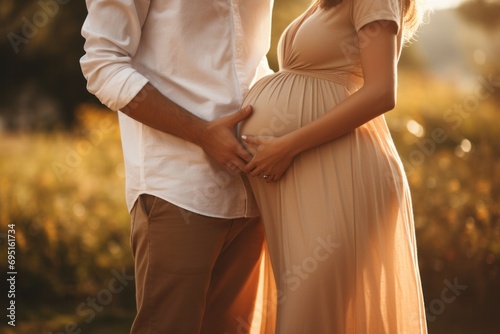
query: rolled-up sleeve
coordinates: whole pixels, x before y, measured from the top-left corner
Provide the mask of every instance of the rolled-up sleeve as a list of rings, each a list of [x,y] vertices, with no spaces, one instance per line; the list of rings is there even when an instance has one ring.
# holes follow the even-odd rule
[[[150,0],[87,0],[88,15],[82,28],[82,35],[86,40],[84,46],[85,54],[80,60],[82,71],[87,81],[87,90],[98,97],[100,101],[112,110],[118,110],[128,104],[138,93],[148,81],[145,77],[134,69],[132,65],[132,59],[136,53],[140,41],[142,28],[149,9]]]

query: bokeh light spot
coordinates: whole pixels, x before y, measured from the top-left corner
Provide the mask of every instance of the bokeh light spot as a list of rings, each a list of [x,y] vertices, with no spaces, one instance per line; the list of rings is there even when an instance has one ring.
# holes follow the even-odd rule
[[[424,129],[419,123],[412,119],[406,123],[406,127],[408,131],[417,137],[421,137],[425,134],[425,130]]]

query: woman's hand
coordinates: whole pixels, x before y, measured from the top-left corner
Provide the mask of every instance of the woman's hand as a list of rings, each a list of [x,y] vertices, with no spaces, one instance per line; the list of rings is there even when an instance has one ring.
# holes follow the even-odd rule
[[[266,182],[277,181],[281,178],[292,162],[295,156],[283,136],[279,138],[270,136],[242,136],[243,143],[253,156],[252,160],[246,165],[245,170],[248,175],[255,177],[262,177]]]

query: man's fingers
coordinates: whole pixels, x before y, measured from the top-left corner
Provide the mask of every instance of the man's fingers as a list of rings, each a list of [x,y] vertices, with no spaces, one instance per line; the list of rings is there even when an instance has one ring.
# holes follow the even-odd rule
[[[238,123],[244,120],[250,116],[252,114],[253,110],[252,106],[248,105],[243,108],[237,112],[229,116],[229,121],[231,126],[235,126]]]
[[[252,157],[257,153],[257,148],[249,145],[246,145],[244,146],[247,151],[248,152],[249,152]],[[249,161],[251,160],[247,160],[247,162]]]
[[[248,175],[253,176],[253,177],[258,176],[262,173],[263,173],[262,169],[257,166],[254,162],[250,162],[250,163],[246,165],[245,170]]]
[[[236,160],[232,160],[228,162],[227,162],[225,166],[226,166],[226,171],[231,175],[237,175],[241,173],[241,169],[238,167],[237,162],[234,161]]]
[[[247,163],[251,161],[253,157],[253,153],[242,145],[240,145],[237,150],[236,154]]]
[[[226,167],[230,173],[230,174],[235,175],[239,175],[241,171],[246,172],[246,162],[238,157],[235,157],[235,158],[226,163]]]

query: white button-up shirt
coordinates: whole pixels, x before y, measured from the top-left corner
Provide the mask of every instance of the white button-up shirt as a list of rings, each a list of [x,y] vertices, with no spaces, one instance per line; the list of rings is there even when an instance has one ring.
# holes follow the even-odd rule
[[[128,104],[148,81],[167,97],[190,112],[205,120],[214,120],[239,110],[242,99],[252,83],[270,71],[265,56],[269,48],[272,0],[87,0],[88,15],[82,29],[82,35],[86,38],[85,54],[81,59],[82,70],[88,82],[87,89],[111,109],[118,110]],[[213,217],[232,218],[259,215],[250,189],[241,177],[228,174],[223,167],[207,156],[200,147],[176,137],[151,128],[119,112],[119,118],[126,173],[127,204],[130,211],[139,194],[146,193],[154,195],[190,211]]]

